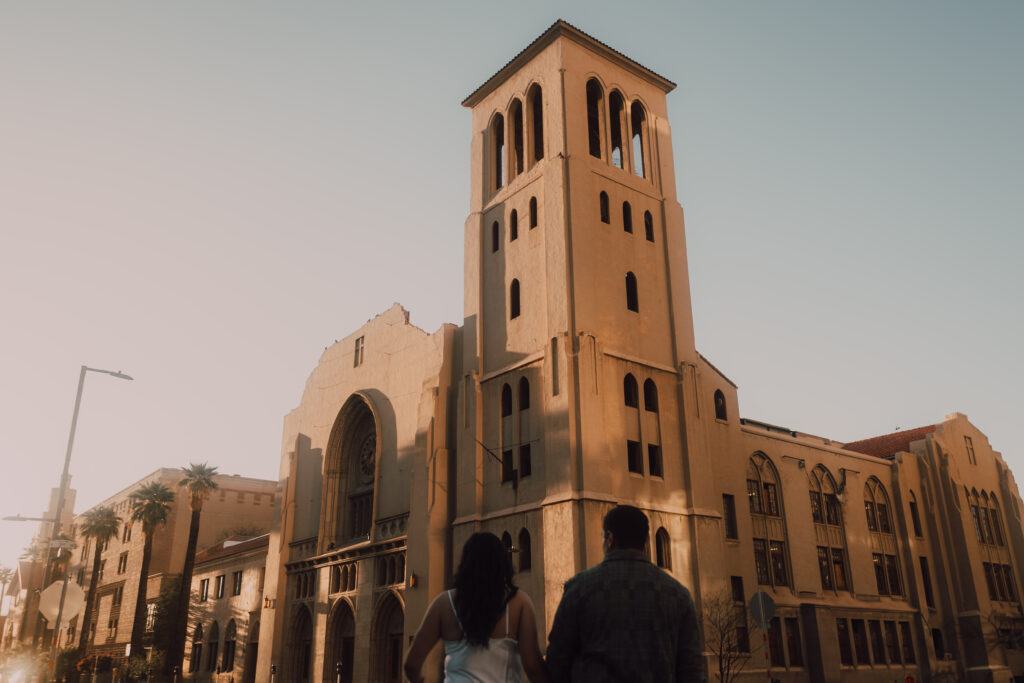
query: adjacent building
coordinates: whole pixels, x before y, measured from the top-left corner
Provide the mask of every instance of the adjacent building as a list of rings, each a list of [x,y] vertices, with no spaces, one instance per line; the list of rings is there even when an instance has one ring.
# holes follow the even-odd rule
[[[1021,674],[1021,500],[1014,478],[982,433],[960,414],[925,427],[848,444],[741,417],[738,386],[695,349],[683,211],[678,201],[666,96],[676,84],[560,20],[462,102],[472,112],[470,214],[465,223],[463,322],[428,333],[410,324],[407,312],[397,304],[325,351],[284,425],[280,511],[269,536],[262,614],[243,617],[260,623],[256,680],[398,682],[404,650],[432,598],[449,585],[459,548],[474,530],[492,531],[513,551],[518,583],[534,598],[540,632],[548,632],[566,579],[601,560],[601,520],[615,503],[644,508],[651,521],[651,559],[692,589],[701,610],[720,598],[738,612],[758,589],[771,594],[777,606],[766,643],[749,625],[736,625],[737,648],[750,652],[743,676],[764,679],[767,653],[772,677],[786,681],[888,681],[906,678],[994,681]],[[439,680],[441,654],[435,650],[427,680]]]

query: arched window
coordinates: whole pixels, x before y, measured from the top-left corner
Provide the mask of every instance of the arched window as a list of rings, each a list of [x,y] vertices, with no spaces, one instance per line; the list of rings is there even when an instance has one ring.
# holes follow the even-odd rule
[[[339,566],[336,565],[331,568],[330,581],[330,592],[335,593],[341,591],[341,570]]]
[[[777,586],[790,586],[785,526],[782,522],[783,510],[778,474],[774,466],[764,453],[758,452],[749,459],[747,471],[747,490],[752,527],[756,577],[759,585]]]
[[[602,191],[599,196],[599,202],[600,220],[604,223],[610,223],[610,215],[609,198],[606,192]]]
[[[633,234],[631,206],[628,202],[623,202],[622,208],[623,226],[624,231]]]
[[[671,548],[669,534],[663,527],[659,527],[655,537],[656,553],[656,563],[658,567],[665,569],[671,570]]]
[[[652,215],[649,211],[645,211],[644,215],[645,235],[647,241],[654,242],[654,232],[653,219]]]
[[[644,144],[646,116],[643,108],[639,101],[634,101],[631,106],[631,121],[633,164],[634,173],[638,176],[642,177],[646,177],[645,168],[645,161]]]
[[[492,223],[491,237],[492,235],[492,252],[497,252],[500,246],[500,233],[499,224],[497,220]]]
[[[528,113],[532,128],[532,159],[531,164],[544,158],[543,100],[542,97],[542,90],[539,84],[535,84],[528,90],[527,101]]]
[[[602,130],[603,89],[595,78],[587,82],[586,88],[587,106],[588,138],[590,155],[598,158],[602,156]]]
[[[538,225],[538,209],[536,197],[531,197],[529,204],[529,226],[531,230]]]
[[[507,383],[503,385],[501,395],[501,417],[507,417],[512,415],[512,394],[511,387]]]
[[[624,101],[622,95],[617,91],[613,90],[609,96],[609,107],[611,142],[611,162],[615,167],[624,168],[623,141],[623,127]]]
[[[528,571],[531,567],[532,562],[531,551],[531,541],[529,532],[523,527],[518,535],[519,553],[519,559],[518,568],[519,572]]]
[[[512,539],[510,535],[507,531],[502,533],[501,539],[504,546],[507,551],[511,553],[513,549]]]
[[[207,653],[207,658],[206,671],[215,671],[218,657],[219,639],[219,628],[217,622],[213,622],[211,626],[208,638]]]
[[[809,476],[809,490],[812,520],[816,527],[817,551],[820,579],[823,590],[849,590],[846,554],[845,534],[843,530],[841,508],[838,498],[836,484],[830,473],[820,464],[813,468]]]
[[[232,671],[234,667],[237,634],[236,621],[233,619],[228,622],[226,630],[224,646],[221,665],[221,671],[224,672]]]
[[[632,272],[628,272],[625,277],[626,295],[626,301],[628,310],[635,312],[638,312],[638,296],[637,281],[636,277]]]
[[[491,164],[493,179],[491,185],[493,190],[496,191],[504,186],[505,182],[505,153],[504,130],[504,117],[500,114],[496,114],[492,122],[490,129],[492,159]]]
[[[518,279],[513,279],[510,286],[510,296],[509,303],[510,319],[516,319],[520,314],[520,287]]]
[[[897,543],[889,499],[885,488],[877,478],[872,476],[867,480],[864,490],[864,505],[867,524],[871,537],[871,548],[878,595],[904,596],[902,580],[899,565]]]
[[[516,240],[518,236],[518,215],[516,210],[512,210],[510,214],[509,221],[509,237],[510,241]]]
[[[522,103],[517,99],[512,102],[509,114],[511,127],[513,160],[511,166],[511,177],[513,178],[522,173],[524,165],[524,139],[523,110]]]
[[[908,503],[910,514],[915,536],[919,537],[923,537],[923,532],[921,522],[919,509],[916,496],[912,490],[908,491]]]
[[[189,672],[192,673],[198,671],[202,664],[203,634],[203,630],[201,624],[197,624],[194,631],[192,641],[192,647],[189,664]]]
[[[644,383],[644,406],[646,411],[658,413],[658,395],[656,385],[652,379],[648,378]]]
[[[530,408],[530,404],[529,383],[526,377],[522,377],[519,382],[518,401],[518,409],[522,411]]]
[[[638,385],[635,377],[631,374],[626,374],[624,380],[624,404],[628,407],[632,407],[636,408],[639,406]]]
[[[714,406],[716,419],[721,420],[727,420],[727,408],[724,393],[720,390],[716,390],[714,394]]]
[[[401,583],[405,583],[405,554],[397,555],[396,562],[396,581]]]

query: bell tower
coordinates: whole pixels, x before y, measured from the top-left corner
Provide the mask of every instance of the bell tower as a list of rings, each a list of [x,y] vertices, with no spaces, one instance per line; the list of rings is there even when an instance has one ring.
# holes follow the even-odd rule
[[[695,570],[688,551],[696,531],[695,510],[717,507],[700,494],[714,488],[699,481],[711,473],[693,402],[698,357],[695,351],[682,209],[677,201],[666,97],[675,84],[561,20],[557,22],[462,102],[472,111],[471,212],[465,224],[464,334],[458,411],[454,549],[474,530],[492,530],[514,548],[519,580],[550,625],[563,580],[601,560],[601,519],[614,503],[630,503],[649,512],[652,538],[662,529],[671,541],[666,561],[686,584]]]

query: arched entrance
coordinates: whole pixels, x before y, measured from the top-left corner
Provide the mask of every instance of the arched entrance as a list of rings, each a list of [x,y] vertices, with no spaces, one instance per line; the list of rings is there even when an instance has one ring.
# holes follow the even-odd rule
[[[339,599],[335,605],[329,618],[325,652],[324,682],[337,683],[337,666],[340,662],[342,668],[341,683],[353,683],[354,657],[354,639],[355,631],[354,616],[351,608],[347,600]]]
[[[403,651],[402,642],[404,627],[404,607],[393,592],[387,592],[378,603],[373,623],[371,649],[372,654],[371,667],[371,680],[377,683],[402,683],[402,661]]]
[[[248,636],[248,642],[245,649],[244,671],[242,679],[243,683],[255,683],[255,674],[258,657],[258,648],[260,621],[256,620],[250,628]]]
[[[288,680],[297,683],[302,683],[311,680],[312,654],[312,621],[307,607],[301,607],[295,616],[289,636],[288,650],[289,654],[289,673]]]
[[[353,394],[343,405],[335,421],[326,449],[319,540],[320,552],[370,538],[372,529],[377,461],[380,449],[380,427],[368,399],[360,394]]]

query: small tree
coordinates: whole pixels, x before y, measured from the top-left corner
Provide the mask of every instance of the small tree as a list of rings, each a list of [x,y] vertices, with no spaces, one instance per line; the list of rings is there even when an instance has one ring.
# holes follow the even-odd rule
[[[719,683],[732,683],[750,660],[750,650],[749,635],[752,624],[745,605],[735,601],[729,593],[723,591],[705,600],[703,607],[705,631],[705,647],[712,655],[712,671],[717,670]]]

